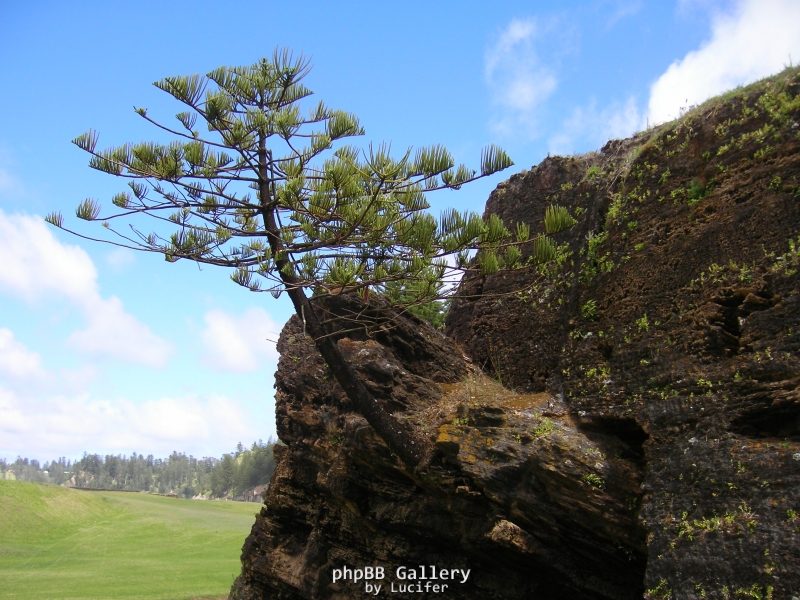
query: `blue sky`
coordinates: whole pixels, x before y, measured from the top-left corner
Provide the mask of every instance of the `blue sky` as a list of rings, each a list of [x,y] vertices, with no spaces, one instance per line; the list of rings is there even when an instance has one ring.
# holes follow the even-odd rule
[[[510,170],[462,189],[430,197],[435,211],[450,205],[481,212],[488,194],[500,181],[552,154],[581,153],[678,115],[680,108],[776,72],[800,55],[800,4],[795,0],[628,0],[374,3],[290,2],[73,2],[5,3],[0,20],[0,227],[0,457],[26,456],[44,460],[86,452],[165,455],[174,450],[209,457],[275,434],[273,387],[277,356],[272,342],[292,311],[286,300],[247,292],[230,282],[225,271],[164,260],[82,240],[44,224],[43,215],[59,209],[78,230],[91,235],[94,228],[71,217],[80,201],[89,196],[107,204],[125,183],[87,168],[87,156],[69,141],[91,127],[100,132],[100,147],[160,138],[133,110],[134,105],[165,121],[181,109],[150,83],[166,76],[208,71],[222,65],[248,65],[283,45],[309,57],[314,66],[306,84],[329,105],[356,113],[367,131],[362,143],[388,141],[396,150],[442,142],[460,162],[477,165],[480,149],[491,142],[504,146],[516,164]]]

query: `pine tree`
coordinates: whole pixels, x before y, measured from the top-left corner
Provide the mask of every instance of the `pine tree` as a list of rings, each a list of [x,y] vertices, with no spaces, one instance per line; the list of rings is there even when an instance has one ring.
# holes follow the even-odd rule
[[[154,120],[143,107],[134,109],[144,120],[175,138],[171,143],[138,143],[97,150],[98,134],[90,130],[72,141],[91,156],[89,167],[129,180],[129,190],[111,198],[116,211],[104,216],[96,199],[86,199],[75,212],[80,219],[99,222],[119,237],[100,240],[163,255],[168,262],[183,259],[230,268],[232,281],[251,290],[287,294],[335,379],[367,421],[408,466],[416,466],[430,450],[430,443],[404,427],[378,404],[339,352],[316,299],[346,291],[381,293],[402,286],[402,304],[424,305],[446,294],[441,282],[451,269],[479,268],[485,274],[522,263],[520,246],[528,241],[528,229],[522,226],[514,238],[499,218],[446,210],[438,221],[427,212],[426,192],[443,189],[459,189],[462,185],[497,172],[513,164],[504,151],[491,145],[482,152],[479,172],[454,163],[448,151],[439,145],[406,152],[396,159],[385,144],[360,149],[342,142],[364,133],[356,116],[318,103],[304,117],[299,105],[313,93],[302,82],[310,70],[308,61],[285,50],[276,50],[272,57],[248,67],[222,67],[207,74],[165,78],[153,84],[186,106],[178,115],[175,128]],[[131,226],[132,233],[112,228],[112,220],[133,218],[146,214],[166,228],[145,234]],[[51,224],[66,229],[59,212],[46,217]],[[536,242],[551,249],[548,238],[536,238]],[[478,262],[470,262],[472,250],[478,250]]]

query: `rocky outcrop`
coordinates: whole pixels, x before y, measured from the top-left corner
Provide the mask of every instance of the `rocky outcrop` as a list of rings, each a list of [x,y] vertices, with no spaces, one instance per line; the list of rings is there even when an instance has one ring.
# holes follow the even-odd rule
[[[591,438],[572,426],[565,402],[548,394],[514,394],[471,368],[451,342],[416,318],[395,317],[395,328],[366,337],[350,333],[337,344],[380,402],[437,442],[441,455],[424,474],[408,471],[349,404],[337,385],[331,385],[327,369],[295,317],[286,325],[278,345],[281,356],[277,378],[278,432],[287,446],[281,450],[266,502],[243,552],[244,573],[234,589],[233,598],[351,598],[365,593],[365,583],[333,582],[333,569],[383,566],[388,572],[383,589],[407,583],[394,577],[399,566],[471,570],[467,582],[450,585],[447,598],[493,597],[622,598],[641,596],[646,541],[632,509],[641,484],[641,470],[621,461],[605,470],[603,480],[592,478],[609,452],[628,453],[624,445]],[[349,297],[350,313],[359,299]]]
[[[243,549],[243,568],[231,598],[356,598],[380,583],[382,596],[410,582],[399,578],[398,567],[470,570],[467,579],[419,580],[448,585],[442,598],[800,598],[800,255],[800,72],[792,68],[771,79],[704,104],[675,121],[581,157],[552,158],[498,186],[486,206],[511,228],[522,221],[538,232],[548,205],[559,204],[575,215],[578,224],[555,235],[560,258],[547,266],[466,278],[448,319],[447,338],[413,318],[393,317],[379,301],[359,308],[357,298],[344,296],[325,310],[372,315],[385,325],[368,335],[350,331],[337,342],[380,403],[437,443],[439,457],[426,472],[407,471],[330,381],[324,365],[295,318],[281,334],[277,386],[278,434],[284,443],[266,502]],[[384,580],[334,580],[334,569],[384,567]]]

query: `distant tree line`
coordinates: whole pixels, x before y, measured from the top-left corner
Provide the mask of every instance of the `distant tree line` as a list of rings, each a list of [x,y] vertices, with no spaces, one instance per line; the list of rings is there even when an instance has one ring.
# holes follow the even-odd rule
[[[237,497],[257,486],[268,483],[275,466],[273,454],[274,440],[263,443],[260,439],[247,450],[240,442],[234,452],[223,455],[221,459],[210,457],[197,458],[176,452],[164,459],[132,453],[130,457],[119,455],[84,454],[82,458],[73,462],[63,457],[41,464],[38,460],[18,457],[13,463],[0,458],[0,479],[14,479],[82,488],[137,491],[166,494],[173,493],[185,498],[190,498],[200,495],[212,498]]]

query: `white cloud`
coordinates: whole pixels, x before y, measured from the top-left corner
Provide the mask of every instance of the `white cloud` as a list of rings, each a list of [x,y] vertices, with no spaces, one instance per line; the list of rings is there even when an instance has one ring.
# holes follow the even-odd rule
[[[638,129],[642,127],[642,120],[635,98],[629,97],[624,104],[614,104],[602,110],[598,110],[593,100],[588,106],[575,108],[573,113],[563,124],[559,131],[548,139],[549,150],[552,154],[565,155],[582,152],[586,149],[593,149],[603,145],[608,140],[628,137]]]
[[[69,338],[78,349],[90,353],[111,356],[150,366],[165,366],[171,351],[170,345],[131,315],[126,313],[120,300],[114,296],[108,299],[101,297],[97,281],[97,272],[91,259],[85,251],[78,246],[62,243],[56,239],[44,221],[38,216],[7,215],[0,209],[0,288],[31,302],[45,298],[66,298],[82,309],[87,326],[83,331],[76,332]]]
[[[102,299],[98,297],[86,301],[87,312],[91,315],[86,328],[70,335],[68,342],[76,348],[88,354],[101,356],[112,355],[127,361],[153,367],[162,367],[166,365],[172,350],[170,345],[131,315],[125,312],[122,302],[114,296],[108,299]]]
[[[485,78],[492,96],[492,100],[500,109],[493,119],[493,128],[502,134],[511,134],[521,123],[529,130],[535,127],[535,114],[537,109],[555,90],[557,86],[556,73],[540,59],[536,51],[535,41],[550,31],[551,27],[545,25],[538,19],[518,19],[514,18],[500,34],[496,41],[485,53]]]
[[[53,294],[62,295],[77,303],[83,303],[87,298],[99,295],[96,281],[97,273],[91,259],[85,251],[78,246],[59,243],[42,219],[38,217],[19,215],[6,215],[0,209],[0,285],[7,291],[20,296],[29,301]]]
[[[274,402],[265,401],[263,410],[251,411],[237,400],[221,395],[162,397],[136,404],[125,398],[95,398],[85,391],[89,379],[95,373],[85,370],[72,371],[43,369],[41,358],[16,339],[9,329],[3,327],[0,331],[0,456],[12,459],[19,454],[43,460],[61,456],[77,457],[84,451],[115,454],[136,451],[163,456],[175,450],[200,455],[218,456],[229,450],[239,441],[248,442],[258,438],[266,439],[275,433],[270,417],[274,412]]]
[[[201,335],[207,353],[203,360],[209,367],[219,370],[241,373],[251,372],[260,368],[262,359],[277,360],[278,354],[275,348],[275,343],[268,340],[277,340],[280,328],[263,308],[253,306],[238,318],[220,310],[211,310],[204,315],[206,326]]]
[[[42,377],[43,373],[41,357],[37,353],[29,351],[26,346],[16,340],[12,331],[6,328],[0,328],[0,372],[16,379],[25,379]]]
[[[649,104],[649,118],[654,124],[678,117],[681,107],[697,104],[724,91],[775,73],[788,64],[790,55],[796,60],[800,59],[800,5],[797,0],[741,0],[731,13],[716,12],[713,16],[711,38],[698,49],[687,54],[683,59],[674,62],[652,86]],[[684,8],[688,3],[682,2]]]
[[[0,433],[2,433],[2,443],[7,444],[10,436],[19,435],[24,435],[28,429],[24,412],[21,409],[26,405],[16,400],[18,398],[9,390],[0,387]]]
[[[75,393],[83,389],[97,376],[97,368],[90,366],[84,366],[77,369],[67,369],[49,370],[44,367],[41,356],[16,339],[15,334],[9,328],[0,328],[0,377],[0,382],[12,391],[20,392],[32,396],[59,393]]]
[[[69,396],[53,396],[43,400],[34,400],[23,394],[0,387],[0,456],[11,458],[34,449],[40,461],[61,456],[79,456],[83,451],[118,454],[129,454],[134,451],[163,456],[176,450],[199,455],[217,456],[233,447],[237,442],[269,437],[265,418],[254,415],[238,402],[225,396],[160,398],[137,404],[124,399],[107,400],[91,398],[88,394]]]

